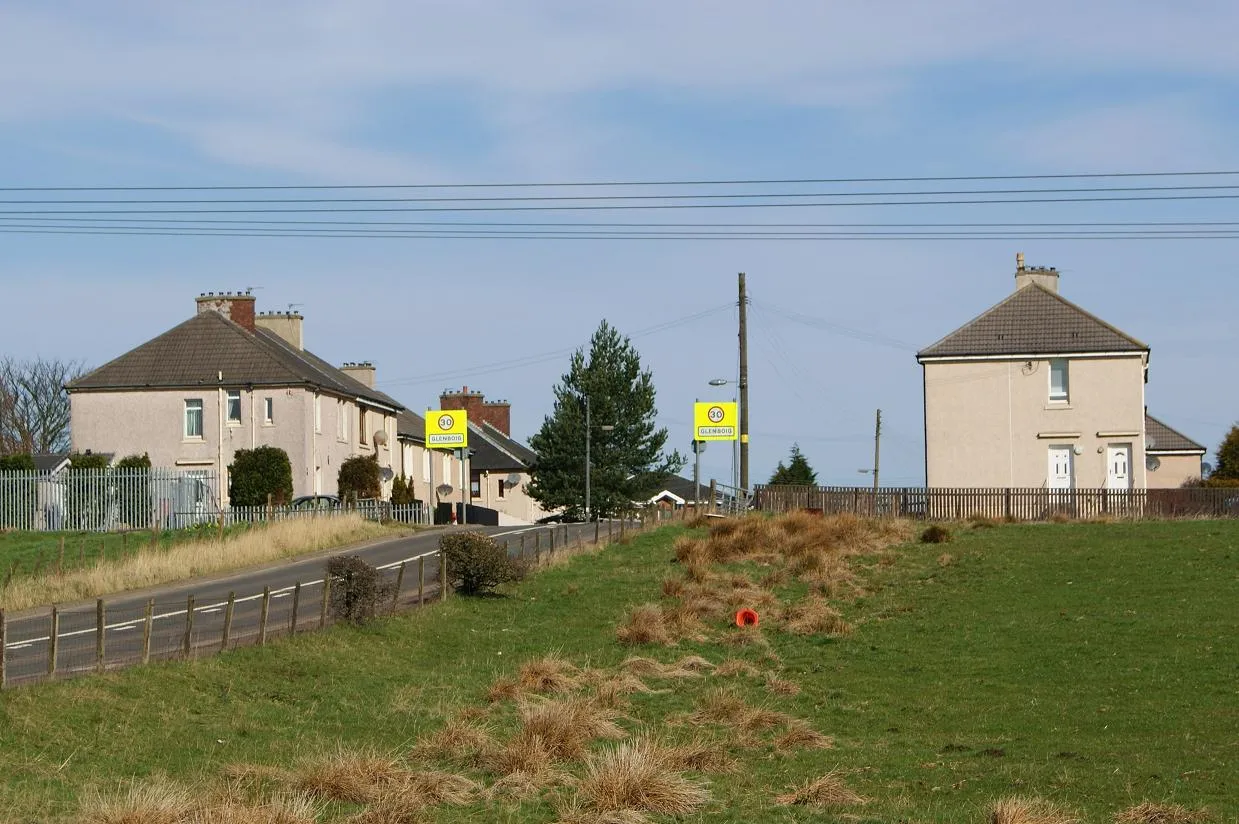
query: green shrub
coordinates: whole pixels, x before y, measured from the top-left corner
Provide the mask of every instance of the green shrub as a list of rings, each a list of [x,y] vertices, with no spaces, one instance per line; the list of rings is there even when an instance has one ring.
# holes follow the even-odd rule
[[[110,497],[111,479],[104,477],[111,460],[107,455],[88,453],[75,453],[70,456],[70,465],[65,478],[65,528],[80,530],[92,530],[108,520]]]
[[[448,584],[455,590],[465,595],[476,595],[491,591],[501,583],[522,579],[528,571],[524,563],[509,556],[504,546],[492,538],[478,532],[456,532],[445,535],[440,539],[439,546],[446,556]]]
[[[117,479],[116,486],[117,502],[120,520],[131,527],[142,529],[149,527],[153,512],[149,476],[149,471],[152,465],[148,454],[130,455],[116,462],[116,469],[120,471],[124,480]]]
[[[379,571],[356,555],[336,556],[328,560],[326,570],[332,579],[329,603],[332,615],[336,620],[361,625],[376,617],[381,607],[389,603],[393,595],[393,585],[383,581]]]
[[[338,494],[342,500],[375,499],[381,497],[380,469],[376,456],[357,456],[346,460],[340,466],[338,474]]]
[[[229,467],[229,497],[234,506],[258,506],[267,504],[269,494],[274,504],[285,504],[292,498],[293,488],[291,464],[287,453],[279,447],[264,446],[249,450],[237,450],[232,463]]]
[[[0,456],[0,471],[34,471],[36,467],[32,456],[27,454],[14,454],[12,455]]]
[[[400,506],[409,505],[417,503],[415,498],[414,485],[411,479],[407,479],[403,476],[397,476],[393,481],[391,497],[391,503],[396,506]]]
[[[930,543],[934,544],[951,542],[952,538],[952,534],[950,530],[940,525],[935,525],[928,526],[922,533],[920,539],[921,543]]]

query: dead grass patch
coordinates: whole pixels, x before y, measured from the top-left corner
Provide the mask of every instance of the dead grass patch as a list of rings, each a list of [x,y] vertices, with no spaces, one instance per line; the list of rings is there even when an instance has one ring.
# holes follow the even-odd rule
[[[632,810],[657,814],[677,816],[690,814],[702,806],[709,797],[704,787],[667,766],[665,751],[647,739],[617,745],[589,757],[577,794],[585,808],[600,811]]]
[[[668,769],[679,771],[688,771],[704,773],[732,773],[740,767],[738,761],[727,753],[720,742],[699,738],[685,743],[665,747],[661,749],[660,756]]]
[[[466,766],[479,766],[497,747],[492,730],[488,727],[474,724],[459,718],[449,719],[441,728],[419,740],[413,750],[418,756],[441,760]]]
[[[1210,814],[1204,809],[1191,810],[1179,805],[1155,803],[1146,801],[1117,813],[1114,818],[1114,824],[1197,824],[1210,820]]]
[[[799,719],[795,719],[787,725],[787,729],[773,741],[776,749],[782,752],[805,749],[828,749],[834,747],[834,739],[815,730],[807,723]]]
[[[941,567],[947,567],[953,565],[955,562],[955,558],[952,554],[944,552],[937,557],[937,564]]]
[[[599,738],[616,739],[625,737],[627,733],[614,722],[619,715],[613,710],[584,699],[543,700],[522,703],[518,708],[521,722],[521,729],[503,750],[506,768],[498,770],[504,774],[523,772],[534,774],[544,770],[544,762],[576,759],[582,756],[588,743]],[[527,748],[531,756],[520,755],[520,748]]]
[[[734,658],[728,658],[719,664],[714,671],[715,676],[729,677],[742,675],[747,676],[758,676],[761,672],[756,666],[742,659]]]
[[[516,676],[501,678],[494,682],[488,691],[487,698],[492,702],[516,698],[523,694],[558,694],[574,691],[581,687],[580,670],[569,662],[555,656],[544,656],[537,659],[530,660],[522,664]]]
[[[849,634],[853,628],[841,615],[822,598],[814,596],[810,596],[786,609],[781,616],[784,629],[789,632],[800,635],[823,634],[834,636],[841,636]]]
[[[687,716],[687,722],[698,725],[712,724],[728,728],[745,738],[759,732],[766,731],[794,723],[795,719],[782,712],[763,707],[753,707],[732,691],[725,689],[718,689],[708,692],[699,702],[695,711]]]
[[[801,690],[800,686],[793,681],[780,678],[772,673],[766,673],[765,678],[765,686],[768,691],[777,695],[794,696],[799,694]]]
[[[1018,797],[1010,797],[996,802],[987,810],[987,821],[991,824],[1076,824],[1081,820],[1056,804],[1042,799]]]
[[[357,751],[340,750],[310,759],[294,772],[294,785],[299,791],[316,798],[362,804],[377,799],[385,790],[407,782],[410,772],[394,757],[371,750]]]
[[[625,620],[616,630],[616,637],[621,643],[631,645],[645,645],[649,644],[670,645],[676,641],[669,627],[662,607],[656,604],[648,603],[633,608],[628,614]]]
[[[832,771],[793,789],[775,798],[776,803],[783,805],[804,805],[818,807],[851,806],[865,804],[869,800],[847,787],[838,771]]]
[[[194,799],[186,788],[160,782],[146,784],[137,784],[130,787],[122,794],[110,797],[98,795],[89,796],[79,810],[79,821],[83,824],[179,824],[192,814],[196,806]]]
[[[296,795],[290,796],[274,796],[268,801],[255,804],[227,803],[198,810],[183,820],[183,824],[314,824],[321,813],[321,806],[308,797]]]

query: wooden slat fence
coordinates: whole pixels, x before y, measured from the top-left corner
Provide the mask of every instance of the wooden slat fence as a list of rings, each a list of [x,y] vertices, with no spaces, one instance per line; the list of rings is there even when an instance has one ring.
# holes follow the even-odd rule
[[[827,514],[853,514],[869,517],[895,517],[934,520],[958,520],[978,518],[1020,521],[1046,521],[1060,519],[1118,518],[1129,519],[1201,518],[1239,518],[1239,488],[1193,488],[1139,490],[1015,488],[891,488],[845,487],[757,486],[754,507],[767,513],[805,510]]]

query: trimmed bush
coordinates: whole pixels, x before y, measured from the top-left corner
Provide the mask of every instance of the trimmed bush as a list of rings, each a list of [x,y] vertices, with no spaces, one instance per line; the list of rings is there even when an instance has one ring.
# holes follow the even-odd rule
[[[402,506],[416,504],[417,502],[415,495],[413,481],[402,475],[395,478],[392,485],[391,502],[394,506]]]
[[[380,468],[375,456],[357,456],[346,460],[340,466],[338,474],[338,493],[342,500],[375,499],[381,497]]]
[[[492,591],[498,584],[523,579],[527,570],[524,563],[510,557],[503,545],[486,535],[476,532],[459,532],[445,535],[440,539],[439,546],[446,556],[448,583],[457,591],[465,595],[476,595]]]
[[[275,504],[284,504],[291,500],[293,489],[291,463],[286,452],[278,447],[263,446],[250,450],[236,450],[233,462],[229,467],[229,493],[232,504],[238,506],[259,506],[267,504],[269,494]]]
[[[14,454],[10,455],[0,456],[0,471],[35,471],[35,464],[32,456],[27,454]]]
[[[940,525],[934,525],[930,526],[923,531],[920,538],[920,542],[933,544],[950,542],[952,539],[952,534],[948,529]]]
[[[357,555],[332,557],[327,563],[327,572],[331,577],[330,607],[332,615],[336,620],[361,625],[376,617],[381,606],[389,602],[393,594],[393,584],[382,581],[380,572]]]

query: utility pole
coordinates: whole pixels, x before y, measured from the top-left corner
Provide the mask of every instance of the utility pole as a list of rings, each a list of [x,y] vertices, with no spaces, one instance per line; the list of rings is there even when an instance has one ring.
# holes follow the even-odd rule
[[[875,493],[879,490],[880,449],[881,425],[881,410],[877,409],[876,413],[875,430],[874,460],[873,471],[873,488]]]
[[[739,379],[738,383],[739,395],[739,466],[741,494],[748,495],[750,490],[749,479],[749,408],[748,385],[747,309],[746,284],[745,273],[741,272],[738,276],[739,360]]]
[[[591,420],[589,396],[584,394],[585,418],[585,515],[587,523],[590,519],[591,503],[591,456],[590,451],[591,433]]]

